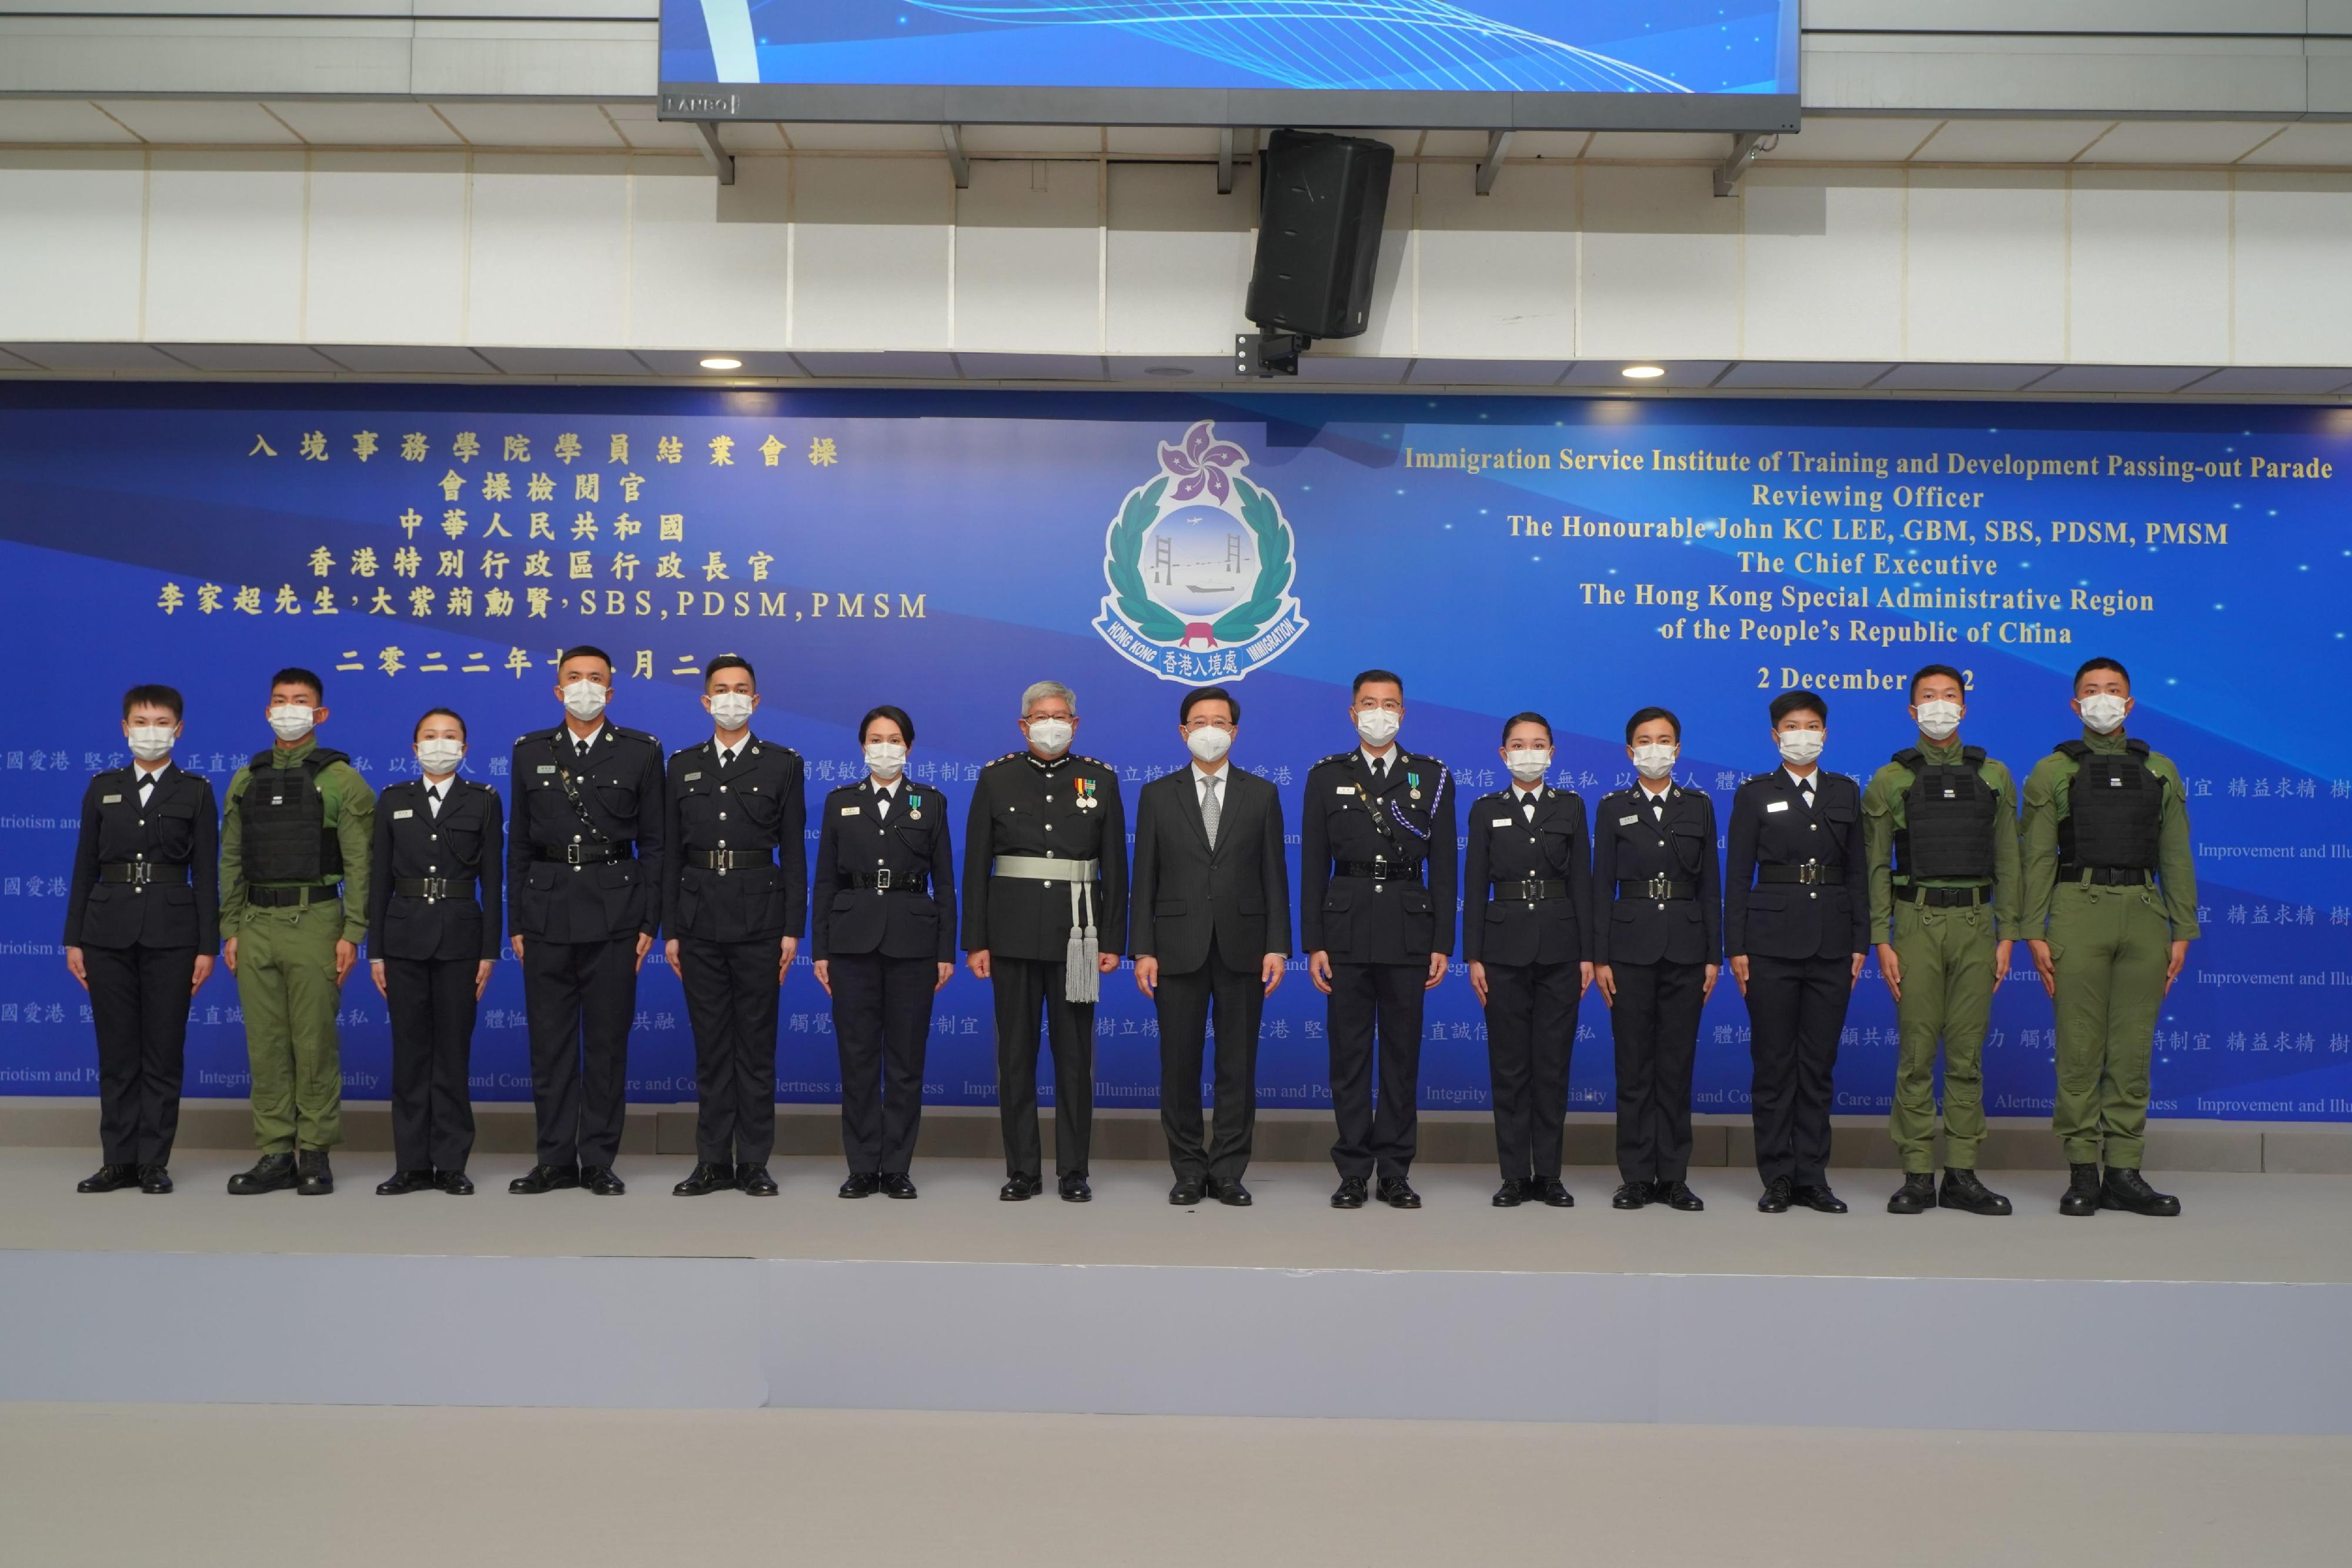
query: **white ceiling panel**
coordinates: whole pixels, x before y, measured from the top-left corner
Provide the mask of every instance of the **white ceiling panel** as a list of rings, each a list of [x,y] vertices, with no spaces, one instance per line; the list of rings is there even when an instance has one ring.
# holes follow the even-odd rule
[[[1489,142],[1489,133],[1486,131],[1447,129],[1428,131],[1422,143],[1419,155],[1430,158],[1484,158]],[[1523,155],[1516,136],[1507,152],[1507,156]]]
[[[1587,159],[1662,161],[1720,161],[1729,155],[1732,139],[1727,134],[1706,133],[1603,131],[1596,133],[1581,154]]]
[[[1943,363],[1898,364],[1873,387],[1876,391],[2011,392],[2020,390],[2049,373],[2054,367],[2048,365]]]
[[[1594,135],[1591,131],[1524,131],[1516,134],[1507,152],[1507,157],[1548,160],[1570,159],[1581,156]]]
[[[1808,117],[1799,133],[1782,133],[1773,150],[1759,154],[1768,159],[1879,162],[1903,162],[1937,130],[1941,121],[1933,118]]]
[[[1854,390],[1869,386],[1890,368],[1886,362],[1798,361],[1792,362],[1744,361],[1734,365],[1714,384],[1720,388],[1803,390]]]
[[[228,99],[180,100],[167,99],[110,99],[99,106],[149,143],[170,145],[239,145],[289,146],[300,144],[297,135],[257,102]]]
[[[449,125],[421,102],[394,100],[272,100],[268,107],[306,142],[320,145],[382,147],[456,146],[461,140]]]
[[[651,102],[609,103],[602,107],[623,138],[635,148],[660,151],[701,151],[704,145],[696,126],[687,121],[659,120]],[[751,139],[764,151],[781,151],[782,143],[770,126],[751,127],[766,135]],[[723,127],[721,133],[722,146],[730,143],[725,131],[733,127]]]
[[[2079,155],[2113,122],[2093,120],[1953,119],[1947,122],[1911,156],[1920,162],[2045,163],[2068,162]]]
[[[79,100],[0,99],[0,142],[137,144],[135,134],[89,103]]]
[[[813,376],[827,378],[959,380],[961,376],[952,354],[937,351],[800,351],[794,355]]]
[[[470,144],[486,147],[546,147],[614,149],[628,145],[597,105],[572,103],[531,104],[449,100],[435,106]]]
[[[2247,156],[2285,128],[2279,122],[2221,120],[2182,121],[2133,120],[2120,122],[2080,156],[2084,163],[2226,164]]]
[[[1571,368],[1561,384],[1580,387],[1609,387],[1627,391],[1703,388],[1710,385],[1726,371],[1727,361],[1651,361],[1667,372],[1664,376],[1643,380],[1629,379],[1622,373],[1625,365],[1645,361],[1619,360],[1583,361]]]
[[[497,369],[471,350],[461,347],[378,344],[374,345],[322,345],[318,351],[346,371],[364,374],[416,374],[483,375],[491,373]]]
[[[2315,395],[2335,392],[2352,382],[2352,370],[2329,367],[2231,367],[2222,369],[2197,384],[2198,393]]]
[[[212,373],[317,373],[333,371],[340,367],[304,344],[167,343],[156,345],[165,353],[191,368]]]
[[[2034,384],[2033,391],[2094,393],[2160,393],[2179,391],[2211,374],[2212,367],[2065,365]]]
[[[1108,129],[1108,147],[1111,153],[1214,157],[1219,148],[1219,131],[1210,128],[1111,127]],[[1236,133],[1236,152],[1245,155],[1255,147],[1255,130],[1244,130]]]
[[[121,342],[108,343],[59,343],[17,342],[0,344],[0,348],[44,370],[79,371],[185,371],[187,367],[146,344]]]
[[[781,129],[792,147],[797,150],[821,152],[943,152],[941,130],[936,125],[887,125],[784,123]]]
[[[521,375],[571,375],[641,376],[647,373],[646,366],[627,350],[586,349],[479,347],[475,351],[504,373]]]
[[[1484,385],[1526,387],[1549,387],[1559,383],[1569,368],[1568,362],[1557,361],[1488,361],[1421,358],[1413,361],[1407,381],[1412,383],[1436,385]]]
[[[1104,148],[1104,130],[1089,126],[992,126],[972,125],[964,127],[962,137],[968,154],[1000,156],[1062,156],[1098,154]]]
[[[2352,167],[2352,122],[2303,122],[2288,126],[2284,131],[2254,151],[2244,162],[2251,165]]]

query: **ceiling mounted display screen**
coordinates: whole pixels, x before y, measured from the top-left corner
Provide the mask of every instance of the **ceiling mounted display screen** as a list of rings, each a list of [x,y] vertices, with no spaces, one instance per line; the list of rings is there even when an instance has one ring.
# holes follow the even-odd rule
[[[1799,0],[664,0],[661,21],[662,113],[667,118],[964,123],[1047,123],[1782,131],[1799,123]]]

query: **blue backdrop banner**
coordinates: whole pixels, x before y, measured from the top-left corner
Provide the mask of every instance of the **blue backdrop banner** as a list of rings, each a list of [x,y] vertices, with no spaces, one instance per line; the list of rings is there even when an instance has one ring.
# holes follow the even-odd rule
[[[852,725],[877,702],[907,706],[919,727],[910,776],[946,793],[958,831],[978,768],[1014,747],[1018,691],[1050,675],[1079,693],[1078,746],[1137,785],[1184,762],[1175,705],[1187,683],[1234,684],[1246,707],[1234,757],[1284,789],[1294,831],[1307,767],[1349,744],[1348,677],[1374,664],[1406,676],[1405,742],[1447,758],[1471,795],[1500,785],[1499,718],[1532,707],[1554,721],[1559,782],[1594,800],[1628,779],[1623,718],[1655,701],[1684,717],[1683,782],[1717,794],[1773,763],[1764,705],[1798,685],[1830,696],[1829,766],[1864,779],[1910,737],[1906,675],[1930,660],[1969,672],[1968,736],[2019,773],[2078,728],[2066,706],[2071,671],[2091,653],[2121,657],[2137,678],[2133,732],[2176,758],[2189,792],[2205,934],[2163,1010],[2154,1073],[2157,1114],[2321,1120],[2352,1116],[2352,740],[2323,706],[2352,667],[2352,530],[2345,527],[2352,412],[2274,408],[1209,395],[15,386],[0,390],[0,653],[15,674],[0,749],[0,1093],[94,1093],[92,1029],[58,947],[79,798],[89,772],[124,761],[117,698],[134,681],[176,684],[190,700],[182,760],[225,786],[242,758],[267,745],[267,678],[286,663],[321,670],[331,716],[320,731],[379,786],[414,771],[410,726],[428,706],[453,706],[472,726],[471,774],[500,788],[512,737],[557,721],[553,656],[568,642],[594,641],[616,657],[615,719],[682,747],[707,737],[698,670],[728,651],[760,667],[760,732],[807,757],[813,793],[859,776]],[[2053,1102],[2052,1013],[2023,956],[1997,1002],[1985,1067],[1992,1114],[2045,1113]],[[1270,1108],[1327,1103],[1322,1003],[1297,964],[1267,1009],[1258,1072]],[[943,1104],[993,1103],[990,1005],[981,984],[961,975],[939,998],[927,1093]],[[1483,1021],[1460,968],[1431,997],[1423,1103],[1474,1109],[1488,1103]],[[692,1047],[675,977],[647,966],[628,1068],[633,1098],[691,1099]],[[1151,1106],[1159,1075],[1152,1010],[1124,975],[1105,983],[1097,1077],[1103,1104]],[[1854,1003],[1836,1074],[1840,1111],[1884,1111],[1894,1082],[1894,1014],[1873,966]],[[781,1051],[786,1099],[824,1102],[838,1093],[828,1003],[802,963],[785,988]],[[490,983],[473,1059],[478,1099],[529,1096],[520,969],[509,958]],[[221,974],[197,998],[187,1082],[192,1095],[242,1095],[248,1083],[234,984]],[[1700,1110],[1746,1109],[1748,1023],[1728,984],[1706,1009],[1696,1081]],[[383,1098],[390,1051],[383,1003],[362,973],[345,990],[346,1092]],[[1588,998],[1570,1082],[1577,1109],[1613,1103],[1606,1011]]]

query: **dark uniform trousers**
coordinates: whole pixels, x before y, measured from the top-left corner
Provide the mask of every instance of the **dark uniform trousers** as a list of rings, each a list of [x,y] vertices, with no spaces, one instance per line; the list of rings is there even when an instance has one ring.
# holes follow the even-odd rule
[[[780,1006],[781,937],[732,943],[680,936],[679,976],[695,1040],[698,1091],[697,1159],[704,1163],[764,1166],[772,1154],[776,1117],[776,1058]]]
[[[1173,1170],[1221,1181],[1242,1178],[1254,1142],[1255,1071],[1265,990],[1259,968],[1264,954],[1247,955],[1244,967],[1230,964],[1213,934],[1205,964],[1182,975],[1162,971],[1155,995],[1162,1049],[1161,1119]],[[1213,1124],[1204,1143],[1202,1085],[1203,1052],[1213,1017],[1215,1069]]]
[[[476,1134],[468,1082],[471,1040],[477,1022],[478,957],[418,959],[383,956],[389,1016],[394,1041],[390,1092],[396,1170],[463,1172]]]
[[[1329,1069],[1338,1136],[1332,1151],[1335,1166],[1343,1178],[1403,1178],[1417,1154],[1417,1092],[1427,971],[1426,963],[1342,963],[1333,959],[1327,1016],[1329,1038]]]
[[[110,1166],[168,1165],[176,1135],[195,958],[217,949],[217,811],[209,780],[166,764],[142,804],[137,768],[113,769],[92,778],[83,801],[63,945],[81,947],[98,1049],[102,1158]],[[104,881],[100,867],[143,862],[158,867],[158,880],[143,883]]]
[[[1057,1176],[1083,1175],[1087,1172],[1093,1103],[1096,1004],[1065,1000],[1065,963],[991,956],[1002,1125],[1008,1173],[1035,1176],[1042,1169],[1042,1145],[1038,1126],[1038,1020],[1042,1007],[1053,1063]]]
[[[605,723],[584,759],[565,730],[534,732],[520,738],[512,753],[510,817],[507,837],[509,925],[524,937],[523,967],[540,1165],[610,1166],[617,1156],[625,1114],[627,1040],[635,1017],[637,941],[658,926],[663,871],[664,772],[661,747],[651,736]],[[634,854],[576,866],[541,857],[572,847],[634,846]]]
[[[1570,1070],[1582,991],[1580,962],[1515,965],[1486,962],[1488,996],[1485,1009],[1489,1037],[1490,1077],[1499,1166],[1506,1178],[1551,1180],[1559,1178]]]
[[[1657,796],[1638,786],[1604,796],[1597,805],[1593,832],[1595,961],[1610,966],[1614,989],[1610,1013],[1617,1087],[1616,1145],[1620,1177],[1632,1183],[1685,1181],[1692,1146],[1692,1087],[1706,967],[1720,953],[1721,897],[1713,801],[1705,792],[1670,784]],[[1659,878],[1682,889],[1686,897],[1643,896]]]
[[[908,1171],[920,1126],[924,1068],[940,962],[935,956],[895,957],[877,952],[828,957],[836,1041],[842,1068],[843,1137],[848,1169],[855,1175],[904,1175]]]
[[[1784,769],[1745,781],[1735,795],[1727,837],[1726,946],[1749,958],[1746,1001],[1751,1025],[1751,1108],[1759,1177],[1767,1185],[1784,1177],[1800,1186],[1824,1186],[1830,1152],[1834,1067],[1853,988],[1853,956],[1867,946],[1868,873],[1860,828],[1860,788],[1849,778],[1819,770],[1811,777],[1819,796],[1807,806]],[[1821,881],[1781,881],[1810,863]]]

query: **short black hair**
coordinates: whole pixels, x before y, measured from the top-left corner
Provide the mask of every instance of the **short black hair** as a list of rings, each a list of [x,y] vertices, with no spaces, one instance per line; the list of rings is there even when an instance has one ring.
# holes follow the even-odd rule
[[[1552,739],[1552,730],[1549,720],[1541,714],[1528,710],[1513,716],[1504,722],[1499,743],[1507,745],[1511,730],[1522,723],[1529,723],[1540,726],[1545,731],[1548,742]]]
[[[606,664],[609,674],[615,667],[610,655],[598,646],[583,643],[569,647],[561,653],[558,662],[559,671],[562,664],[579,657],[594,657]]]
[[[1625,725],[1625,741],[1630,746],[1635,732],[1645,724],[1663,717],[1673,727],[1677,746],[1681,737],[1681,725],[1678,717],[1672,710],[1660,706],[1653,706],[1640,708],[1630,716]]]
[[[1401,676],[1392,672],[1383,669],[1375,668],[1365,670],[1356,674],[1351,684],[1351,702],[1365,684],[1385,683],[1396,685],[1402,696],[1403,685]]]
[[[308,687],[318,701],[322,704],[324,697],[323,682],[315,672],[299,666],[289,666],[279,670],[272,676],[269,684],[272,689],[281,685],[303,685]]]
[[[2132,683],[2128,670],[2117,660],[2102,656],[2089,659],[2080,665],[2074,674],[2073,685],[2074,689],[2079,689],[2080,684],[2084,675],[2100,669],[2112,669],[2121,676],[2128,691]]]
[[[876,718],[887,718],[898,727],[904,745],[911,746],[915,738],[915,728],[909,716],[902,708],[890,705],[879,705],[869,710],[859,722],[857,732],[860,746],[864,746],[866,730]]]
[[[740,668],[751,677],[756,687],[757,678],[756,672],[748,661],[740,655],[730,653],[720,655],[711,660],[704,671],[705,688],[708,693],[711,679],[725,669]]]
[[[1926,679],[1939,676],[1949,678],[1960,686],[1965,696],[1967,686],[1967,677],[1961,670],[1946,664],[1931,664],[1920,667],[1910,679],[1908,689],[1908,700],[1916,705],[1918,685]]]
[[[168,708],[176,722],[184,718],[183,695],[173,687],[159,684],[140,684],[128,689],[122,698],[122,717],[127,720],[134,707],[141,706],[154,706]]]
[[[1236,696],[1223,686],[1213,685],[1191,690],[1184,695],[1180,703],[1180,726],[1189,723],[1190,715],[1194,706],[1206,701],[1223,701],[1228,706],[1231,720],[1237,727],[1241,717],[1241,707]]]
[[[1826,726],[1827,707],[1825,698],[1809,690],[1798,689],[1786,692],[1772,700],[1769,707],[1770,724],[1775,728],[1789,714],[1803,711],[1812,711]]]
[[[445,716],[456,721],[460,728],[461,740],[470,739],[464,718],[453,709],[446,707],[436,707],[427,710],[420,716],[412,730],[412,745],[415,740],[425,723],[436,716]]]

